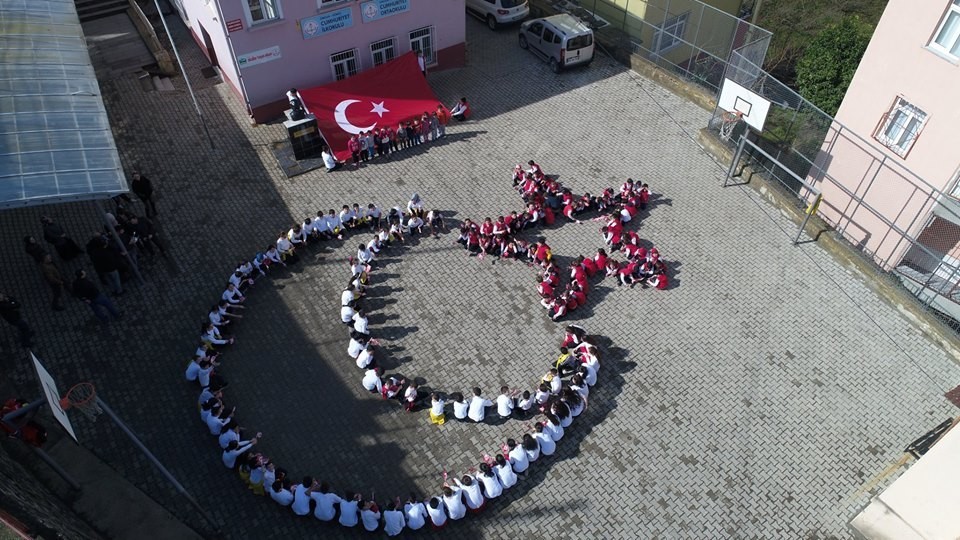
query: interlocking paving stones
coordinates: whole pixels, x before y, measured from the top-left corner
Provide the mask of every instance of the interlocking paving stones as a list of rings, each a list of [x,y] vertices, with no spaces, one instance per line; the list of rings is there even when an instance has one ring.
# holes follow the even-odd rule
[[[53,214],[81,241],[100,225],[90,202],[0,213],[0,239],[7,261],[0,286],[23,301],[25,315],[38,330],[37,353],[63,384],[89,378],[221,524],[230,538],[354,533],[296,517],[251,494],[226,470],[193,408],[197,390],[181,376],[200,322],[237,260],[256,252],[296,219],[346,203],[404,204],[413,191],[455,219],[493,217],[520,205],[509,179],[514,163],[534,158],[573,190],[596,193],[629,177],[646,181],[660,197],[638,225],[641,237],[655,243],[671,266],[673,287],[666,291],[619,288],[608,280],[594,286],[588,307],[574,318],[610,342],[591,405],[545,462],[481,516],[448,526],[447,532],[467,537],[745,537],[848,536],[847,521],[867,500],[856,490],[898,458],[905,445],[956,411],[943,397],[960,376],[956,363],[853,274],[812,243],[794,247],[788,237],[794,226],[748,188],[722,188],[722,170],[687,136],[706,124],[707,113],[600,55],[591,67],[557,75],[515,44],[515,31],[492,32],[468,19],[468,66],[429,77],[445,104],[468,95],[477,116],[470,122],[450,126],[446,139],[352,171],[313,172],[287,180],[276,167],[268,145],[284,137],[280,124],[251,127],[229,87],[198,76],[205,64],[178,24],[177,37],[218,148],[209,150],[181,79],[174,94],[143,93],[133,75],[101,83],[124,164],[139,167],[158,184],[160,223],[171,243],[172,261],[145,262],[146,284],[118,299],[125,320],[100,331],[86,306],[70,301],[67,312],[50,312],[48,292],[20,244],[23,234],[39,235],[38,216]],[[297,476],[307,473],[327,479],[338,489],[376,490],[380,499],[407,491],[436,492],[442,469],[462,471],[527,424],[431,426],[424,413],[410,415],[363,392],[338,319],[337,301],[357,239],[311,255],[296,269],[257,284],[222,368],[243,426],[266,433],[261,449]],[[523,264],[468,258],[448,235],[392,251],[372,279],[371,323],[402,374],[424,376],[429,386],[447,391],[480,385],[491,396],[501,384],[532,385],[551,361],[562,330],[536,304],[533,271]],[[198,528],[205,526],[109,423],[76,420],[81,441]],[[601,244],[596,222],[558,226],[544,233],[558,255],[590,254]],[[0,335],[5,358],[1,366],[27,394],[36,391],[28,363],[7,328]]]

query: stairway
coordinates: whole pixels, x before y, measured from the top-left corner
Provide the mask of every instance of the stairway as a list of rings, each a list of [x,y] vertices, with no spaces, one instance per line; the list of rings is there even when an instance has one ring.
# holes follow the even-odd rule
[[[79,17],[80,23],[111,16],[125,12],[129,5],[128,0],[74,0]]]

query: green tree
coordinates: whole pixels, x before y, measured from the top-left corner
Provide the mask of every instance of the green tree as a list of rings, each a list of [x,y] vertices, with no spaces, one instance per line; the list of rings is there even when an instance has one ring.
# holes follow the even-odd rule
[[[826,27],[809,43],[796,65],[796,81],[800,94],[831,115],[835,115],[871,38],[873,26],[862,21],[858,16],[846,16],[837,23]]]

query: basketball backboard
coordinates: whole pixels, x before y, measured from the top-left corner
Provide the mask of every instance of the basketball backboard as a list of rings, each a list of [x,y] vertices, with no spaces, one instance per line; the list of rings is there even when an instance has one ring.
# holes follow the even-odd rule
[[[73,427],[66,412],[60,405],[61,395],[53,378],[40,362],[36,356],[31,352],[31,357],[33,361],[44,395],[54,417],[74,440],[78,443]]]
[[[771,104],[768,100],[725,77],[718,102],[718,108],[732,113],[737,112],[742,113],[742,120],[758,132],[762,132],[764,123]]]

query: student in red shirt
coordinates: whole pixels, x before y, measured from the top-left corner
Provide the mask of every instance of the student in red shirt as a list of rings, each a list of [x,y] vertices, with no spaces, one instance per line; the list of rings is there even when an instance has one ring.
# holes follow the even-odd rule
[[[357,135],[352,136],[347,143],[348,149],[351,153],[353,162],[356,168],[359,168],[360,154],[361,145],[358,139]]]

